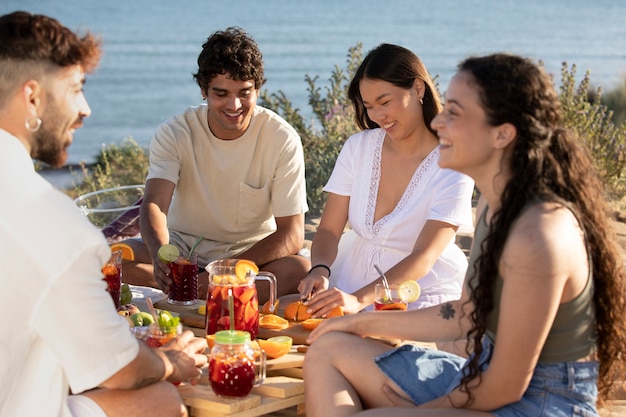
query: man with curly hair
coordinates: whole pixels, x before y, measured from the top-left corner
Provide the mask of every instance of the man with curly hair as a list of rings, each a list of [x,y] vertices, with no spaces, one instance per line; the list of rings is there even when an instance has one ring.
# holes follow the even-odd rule
[[[141,240],[128,240],[135,252],[135,261],[124,264],[124,282],[157,287],[167,292],[171,283],[168,266],[159,259],[157,251],[164,244],[173,244],[184,252],[189,250],[200,236],[204,237],[196,250],[200,267],[199,284],[199,299],[206,296],[208,277],[203,267],[215,259],[236,258],[253,260],[260,268],[276,274],[278,295],[295,293],[298,283],[310,266],[307,258],[297,255],[304,242],[304,214],[307,210],[303,150],[299,135],[286,121],[272,111],[256,105],[260,89],[265,81],[262,55],[255,41],[243,29],[232,27],[214,33],[206,41],[198,58],[198,70],[194,77],[207,104],[192,107],[164,122],[154,135],[150,148],[150,164],[140,218]],[[266,288],[259,288],[260,301],[267,299]]]

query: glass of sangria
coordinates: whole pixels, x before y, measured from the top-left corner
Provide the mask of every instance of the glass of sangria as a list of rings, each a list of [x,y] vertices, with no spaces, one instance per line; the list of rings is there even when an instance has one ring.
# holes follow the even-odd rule
[[[375,310],[407,310],[407,303],[406,298],[401,296],[400,285],[390,283],[388,287],[382,284],[376,284],[375,289],[375,300],[374,302]]]
[[[122,266],[122,249],[113,251],[111,257],[107,263],[103,266],[102,271],[104,275],[104,279],[107,283],[107,290],[110,294],[114,303],[116,310],[120,305],[121,286]]]
[[[168,262],[168,267],[170,268],[172,281],[168,295],[168,303],[178,305],[192,305],[197,303],[198,291],[198,269],[197,252],[190,255],[181,255],[173,262]]]

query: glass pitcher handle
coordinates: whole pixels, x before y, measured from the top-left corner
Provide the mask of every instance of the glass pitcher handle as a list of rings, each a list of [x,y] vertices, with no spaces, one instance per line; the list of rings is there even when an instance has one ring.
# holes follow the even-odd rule
[[[275,275],[269,272],[265,271],[259,271],[256,275],[256,280],[268,281],[270,286],[269,291],[270,301],[269,299],[270,310],[272,314],[275,314],[274,310],[277,297],[277,288],[276,279]]]

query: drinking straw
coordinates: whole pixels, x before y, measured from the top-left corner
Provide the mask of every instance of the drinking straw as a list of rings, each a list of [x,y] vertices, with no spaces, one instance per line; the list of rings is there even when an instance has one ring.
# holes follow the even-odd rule
[[[201,241],[203,240],[203,236],[200,236],[195,242],[191,248],[188,257],[188,259],[190,259],[195,250]]]
[[[234,325],[234,302],[232,288],[228,288],[228,304],[229,310],[230,328],[231,333],[235,330]]]
[[[159,325],[158,321],[158,317],[155,310],[154,306],[151,299],[148,297],[147,296],[146,300],[148,307],[153,318],[157,326]]]
[[[390,301],[391,299],[391,293],[389,287],[388,281],[385,275],[382,270],[381,270],[377,264],[374,264],[374,266],[377,271],[382,279],[382,282],[385,289],[386,296]]]

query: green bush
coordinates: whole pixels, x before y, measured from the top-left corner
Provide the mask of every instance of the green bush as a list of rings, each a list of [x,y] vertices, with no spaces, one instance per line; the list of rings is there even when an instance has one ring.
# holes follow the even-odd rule
[[[309,215],[320,215],[325,203],[325,194],[322,190],[330,175],[339,152],[345,141],[350,135],[358,131],[354,118],[354,110],[347,96],[349,83],[362,59],[362,44],[358,44],[348,50],[346,69],[342,69],[337,66],[333,70],[323,95],[317,84],[318,77],[305,76],[309,97],[308,102],[311,107],[314,119],[307,123],[298,109],[294,109],[291,102],[282,91],[270,94],[265,89],[261,94],[259,104],[275,111],[287,120],[300,134],[303,144],[305,162],[307,193],[309,208]]]
[[[142,148],[133,138],[129,137],[123,140],[121,144],[115,144],[103,145],[101,152],[96,157],[96,162],[88,166],[83,162],[81,165],[83,176],[83,181],[71,190],[67,192],[72,198],[94,191],[126,185],[144,184],[147,175],[149,162],[147,150]]]
[[[590,94],[590,80],[588,70],[577,87],[575,81],[576,65],[572,65],[570,70],[567,63],[563,63],[561,74],[560,99],[564,115],[565,125],[575,131],[588,148],[605,182],[609,200],[620,200],[626,192],[626,184],[622,175],[626,161],[626,123],[617,128],[612,119],[614,112],[601,102],[601,88],[596,89],[595,94]]]
[[[358,130],[354,118],[353,108],[347,97],[349,83],[362,59],[362,44],[358,44],[348,50],[345,69],[335,66],[323,91],[317,84],[318,77],[305,76],[309,96],[308,100],[313,116],[311,120],[306,119],[281,90],[274,93],[262,91],[258,103],[275,111],[283,117],[299,132],[303,143],[306,172],[307,195],[310,210],[308,216],[318,216],[322,211],[325,201],[325,194],[322,190],[331,173],[338,154],[346,139]],[[607,104],[603,104],[601,89],[590,93],[590,84],[588,71],[577,87],[575,79],[576,66],[572,65],[571,70],[564,62],[561,73],[560,97],[567,126],[577,131],[580,137],[589,148],[607,185],[608,198],[619,202],[626,194],[626,184],[622,175],[626,161],[625,147],[626,135],[626,124],[617,125],[612,119],[617,112],[626,113],[624,101],[626,86],[608,94]],[[67,193],[74,197],[91,191],[123,185],[142,184],[147,174],[148,158],[146,150],[140,147],[132,138],[128,138],[120,145],[105,145],[92,168],[83,165],[84,182]]]

